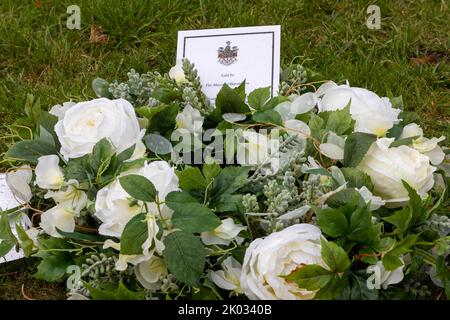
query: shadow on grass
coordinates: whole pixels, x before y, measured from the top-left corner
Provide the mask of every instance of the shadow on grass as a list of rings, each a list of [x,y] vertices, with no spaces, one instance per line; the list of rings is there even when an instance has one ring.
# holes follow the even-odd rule
[[[22,259],[6,263],[0,264],[0,300],[26,300],[30,299],[41,300],[56,300],[65,299],[65,283],[50,283],[34,278],[33,275],[35,273],[37,261],[36,259]]]

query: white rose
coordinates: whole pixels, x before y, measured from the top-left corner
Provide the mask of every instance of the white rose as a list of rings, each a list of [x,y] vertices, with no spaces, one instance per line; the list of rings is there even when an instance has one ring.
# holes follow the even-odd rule
[[[227,218],[222,221],[221,225],[212,231],[208,232],[201,232],[201,239],[205,245],[211,245],[215,244],[220,245],[230,245],[231,241],[236,240],[238,244],[242,243],[243,239],[237,236],[241,232],[247,228],[241,224],[235,224],[232,218]]]
[[[360,194],[366,203],[370,203],[370,210],[373,211],[378,209],[382,206],[385,205],[385,201],[380,198],[382,197],[374,196],[372,192],[365,186],[362,187],[358,189],[357,187],[356,189]]]
[[[75,219],[74,219],[76,215],[74,211],[64,205],[56,205],[56,206],[48,210],[41,215],[41,219],[40,226],[46,233],[53,237],[62,237],[55,228],[57,228],[65,232],[73,232],[75,229]]]
[[[387,271],[383,265],[382,261],[378,261],[375,265],[372,265],[367,268],[367,273],[373,273],[373,275],[367,279],[367,284],[368,288],[373,288],[380,289],[380,285],[383,289],[387,289],[390,284],[395,284],[399,283],[403,280],[404,276],[403,271],[404,265],[392,271]]]
[[[14,171],[7,172],[5,176],[6,183],[13,194],[20,202],[26,203],[30,201],[32,197],[31,189],[29,184],[31,183],[32,177],[32,170],[30,166],[26,165],[20,167]]]
[[[144,132],[140,130],[139,123],[132,105],[127,101],[123,99],[110,100],[105,98],[100,98],[89,101],[78,103],[69,108],[55,126],[55,131],[61,144],[61,153],[66,160],[72,158],[78,158],[90,153],[97,142],[104,138],[108,139],[117,153],[124,151],[142,139]]]
[[[310,291],[298,287],[295,283],[286,281],[282,276],[288,275],[303,265],[317,264],[325,266],[321,256],[321,232],[316,226],[308,224],[296,224],[281,231],[273,233],[263,239],[257,239],[252,242],[246,251],[244,259],[240,281],[245,294],[249,298],[253,300],[304,300],[314,298],[316,291]]]
[[[413,137],[417,136],[417,138],[412,141],[412,147],[421,153],[429,157],[430,161],[434,165],[439,165],[445,159],[445,154],[441,148],[438,143],[446,139],[443,135],[439,138],[432,137],[434,138],[429,139],[423,136],[423,131],[420,126],[414,123],[406,125],[403,129],[402,133],[398,139],[404,139]]]
[[[194,109],[190,104],[184,107],[183,111],[178,114],[176,118],[176,125],[178,129],[184,129],[193,134],[201,134],[204,118],[197,109]]]
[[[182,60],[178,60],[180,61],[177,61],[176,65],[171,68],[169,72],[169,77],[174,80],[176,81],[176,83],[180,85],[186,83],[187,81],[185,74],[182,67]]]
[[[120,237],[125,226],[132,217],[142,212],[142,202],[137,203],[132,201],[131,197],[121,186],[118,178],[100,190],[97,194],[95,205],[96,210],[95,215],[102,223],[99,228],[99,233],[105,235]],[[157,161],[149,163],[145,163],[143,167],[125,172],[121,176],[129,174],[138,174],[144,176],[152,182],[157,190],[160,201],[164,201],[166,195],[172,191],[178,190],[178,179],[173,168],[166,161]],[[169,218],[172,212],[168,207],[164,205],[160,205],[163,218]],[[151,212],[156,212],[156,205],[153,203],[147,203],[148,207]]]
[[[225,290],[231,291],[235,294],[238,295],[243,293],[240,283],[240,279],[242,268],[241,264],[235,259],[231,256],[230,256],[224,260],[221,265],[223,269],[216,271],[208,270],[208,278],[213,282],[219,287]]]
[[[44,189],[59,189],[62,185],[64,178],[63,172],[59,165],[60,158],[56,155],[45,155],[38,158],[38,163],[35,169],[36,179],[35,184]]]
[[[390,129],[399,122],[398,116],[401,110],[393,108],[389,99],[385,97],[381,98],[374,93],[364,88],[352,87],[348,85],[337,85],[332,82],[327,82],[320,87],[316,94],[323,97],[318,102],[319,112],[340,110],[346,107],[350,101],[350,112],[352,117],[355,121],[355,132],[362,132],[374,134],[378,136],[383,136]]]
[[[380,197],[392,206],[405,204],[409,199],[408,193],[406,189],[402,184],[402,180],[406,181],[410,186],[416,190],[419,195],[424,196],[433,186],[434,183],[433,172],[437,169],[429,164],[429,158],[421,154],[416,150],[405,145],[389,148],[390,144],[395,140],[392,138],[382,138],[374,142],[365,156],[357,167],[370,176],[374,186],[374,194]]]
[[[163,259],[156,256],[152,256],[149,260],[141,262],[136,266],[135,271],[136,276],[137,280],[141,283],[143,287],[149,290],[157,290],[161,288],[162,283],[161,279],[168,275],[168,271]]]
[[[67,186],[65,190],[53,191],[48,191],[43,198],[47,199],[52,198],[57,204],[61,204],[62,206],[66,205],[67,207],[72,208],[77,213],[81,212],[85,208],[87,204],[88,198],[85,192],[80,189],[78,181],[72,179],[67,182]]]

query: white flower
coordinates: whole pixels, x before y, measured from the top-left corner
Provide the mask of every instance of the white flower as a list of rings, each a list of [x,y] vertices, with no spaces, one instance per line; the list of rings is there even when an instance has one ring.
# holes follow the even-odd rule
[[[59,167],[59,163],[60,159],[57,155],[45,155],[38,158],[38,163],[35,169],[36,179],[35,184],[44,189],[58,189],[61,187],[64,180],[63,170]]]
[[[78,103],[69,108],[55,126],[55,131],[61,144],[61,153],[66,160],[72,158],[78,158],[90,153],[97,142],[104,138],[108,139],[112,145],[114,151],[118,153],[127,149],[142,139],[144,132],[140,130],[139,123],[132,105],[127,101],[123,99],[110,100],[105,98],[100,98],[89,101]]]
[[[366,203],[370,203],[370,210],[373,211],[378,209],[382,206],[385,205],[385,201],[380,198],[382,197],[374,196],[366,186],[361,187],[360,189],[356,188],[356,189],[360,194]]]
[[[279,140],[272,138],[269,136],[255,132],[255,131],[248,130],[243,132],[243,137],[246,142],[239,143],[237,147],[237,152],[236,159],[239,164],[243,166],[250,165],[255,165],[264,163],[270,156],[270,155],[278,150]],[[279,159],[275,158],[270,160],[272,171],[277,172],[279,164]]]
[[[80,189],[78,181],[72,179],[67,182],[67,187],[65,190],[53,191],[48,191],[43,198],[47,199],[51,198],[58,204],[62,206],[66,205],[67,207],[72,208],[77,214],[86,207],[88,198],[85,192]]]
[[[430,161],[433,165],[439,165],[445,159],[445,154],[442,150],[438,143],[446,139],[443,135],[439,138],[432,137],[434,138],[429,139],[423,136],[423,131],[420,126],[414,123],[406,125],[403,129],[402,133],[398,139],[404,139],[414,137],[418,137],[412,141],[412,147],[421,153],[429,157]]]
[[[208,232],[201,232],[201,238],[204,244],[209,245],[217,244],[218,245],[229,245],[234,238],[239,244],[244,240],[237,235],[242,231],[247,228],[241,224],[235,224],[232,218],[227,218],[222,221],[221,225],[212,231]]]
[[[387,289],[389,285],[399,283],[403,280],[404,276],[403,271],[404,265],[403,265],[392,271],[387,271],[383,265],[382,261],[378,261],[375,265],[372,265],[367,268],[367,273],[373,273],[373,276],[369,277],[367,281],[368,288],[373,288],[380,289],[380,285],[383,289]]]
[[[390,144],[395,140],[392,138],[382,138],[374,142],[361,162],[359,163],[358,168],[369,175],[374,185],[374,194],[380,197],[392,206],[397,205],[402,205],[409,200],[408,192],[402,183],[402,180],[406,181],[410,186],[416,190],[419,195],[424,196],[433,186],[434,183],[433,172],[437,169],[429,164],[429,158],[423,155],[413,148],[403,145],[402,146],[389,148]]]
[[[137,265],[142,262],[147,260],[152,256],[147,256],[142,254],[138,255],[129,255],[119,254],[119,258],[116,262],[115,265],[115,269],[119,271],[125,271],[127,268],[129,263],[133,265]],[[113,248],[114,249],[120,252],[120,243],[117,243],[110,239],[105,240],[105,241],[103,245],[103,249]]]
[[[240,263],[235,259],[231,256],[230,256],[224,260],[221,265],[223,269],[216,271],[208,270],[208,278],[213,282],[219,287],[225,290],[231,291],[235,294],[238,295],[243,293],[240,283],[240,279],[242,267]]]
[[[381,98],[373,92],[363,88],[351,87],[348,85],[338,85],[333,82],[327,82],[320,87],[316,94],[323,97],[318,102],[319,112],[340,110],[345,108],[350,101],[350,111],[352,118],[356,121],[355,126],[355,132],[362,132],[374,134],[378,136],[383,136],[390,129],[399,122],[398,116],[401,110],[393,108],[389,99],[385,97]]]
[[[141,283],[143,287],[149,290],[157,290],[161,288],[162,283],[161,279],[168,275],[168,271],[163,259],[159,257],[153,255],[149,260],[141,262],[135,267],[135,272],[137,280]]]
[[[183,111],[178,114],[176,118],[176,125],[178,129],[184,129],[188,132],[194,134],[201,134],[204,117],[200,114],[199,110],[195,109],[190,105],[184,107]]]
[[[177,61],[176,65],[171,68],[169,72],[169,77],[174,80],[176,81],[176,83],[180,85],[186,83],[187,81],[185,74],[182,67],[182,60],[178,60],[180,61]]]
[[[295,119],[296,115],[306,113],[313,109],[316,105],[318,100],[315,93],[306,93],[300,96],[294,95],[289,96],[289,101],[282,102],[273,109],[278,112],[281,116],[282,120],[285,121]]]
[[[56,206],[48,210],[41,215],[41,219],[40,226],[46,233],[53,237],[62,237],[55,228],[57,228],[65,232],[73,232],[75,229],[75,212],[69,208],[64,205],[56,205]]]
[[[24,203],[26,203],[30,201],[32,197],[31,189],[29,185],[32,179],[32,171],[31,167],[27,165],[23,165],[16,170],[12,171],[6,173],[5,178],[7,184],[13,194],[16,198]]]
[[[304,300],[314,298],[316,291],[310,291],[298,287],[295,283],[287,281],[282,277],[290,274],[303,265],[317,264],[325,266],[321,256],[321,232],[316,226],[308,224],[296,224],[281,231],[273,233],[263,239],[257,239],[252,242],[246,251],[244,259],[240,281],[242,287],[247,297],[253,300]]]
[[[96,210],[95,215],[102,223],[99,228],[99,233],[108,236],[120,237],[125,226],[130,219],[142,211],[143,202],[132,201],[131,197],[121,186],[118,178],[100,190],[97,194],[95,205]],[[138,174],[144,176],[152,182],[157,190],[160,201],[164,201],[165,197],[169,192],[178,190],[178,179],[173,168],[166,161],[157,161],[149,163],[145,163],[143,167],[125,172],[121,176],[129,174]],[[169,218],[172,212],[164,203],[161,207],[161,212],[164,218]],[[157,212],[155,203],[147,203],[150,212]]]

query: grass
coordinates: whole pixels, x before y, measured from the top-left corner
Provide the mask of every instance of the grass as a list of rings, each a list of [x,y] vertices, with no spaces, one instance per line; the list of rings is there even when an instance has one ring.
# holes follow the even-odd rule
[[[175,63],[177,30],[276,24],[282,25],[281,64],[289,64],[292,60],[320,72],[325,78],[341,82],[347,80],[354,86],[366,87],[382,95],[403,95],[406,110],[418,112],[426,132],[438,136],[442,135],[450,136],[450,40],[449,9],[446,1],[415,0],[409,1],[333,1],[269,0],[257,1],[205,0],[193,1],[171,0],[133,1],[109,0],[32,1],[2,0],[0,6],[0,118],[5,126],[22,115],[27,92],[40,97],[43,106],[47,108],[71,99],[77,101],[94,98],[90,85],[95,76],[107,79],[123,79],[131,67],[142,73],[154,69],[166,71]],[[35,264],[19,264],[18,277],[2,276],[4,266],[0,266],[0,298],[20,298],[20,278],[29,281],[25,272]],[[371,4],[380,5],[382,20],[380,30],[369,30],[365,23],[367,17],[366,8]],[[66,29],[67,7],[75,3],[81,7],[81,30]],[[100,45],[88,43],[91,25],[101,26],[109,41]],[[46,284],[35,281],[28,284],[42,289]],[[420,63],[430,56],[435,58],[430,64]],[[62,297],[43,294],[43,298]],[[410,63],[416,57],[419,63]]]

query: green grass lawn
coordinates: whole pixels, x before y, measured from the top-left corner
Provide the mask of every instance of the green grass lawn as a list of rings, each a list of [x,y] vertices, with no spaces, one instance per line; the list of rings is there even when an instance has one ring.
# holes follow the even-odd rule
[[[34,1],[0,0],[0,117],[2,125],[7,125],[22,114],[27,92],[40,97],[43,108],[49,108],[55,104],[70,100],[78,101],[94,98],[90,83],[96,76],[108,79],[123,79],[130,67],[142,72],[153,70],[167,71],[175,62],[177,30],[278,24],[282,25],[281,50],[282,65],[298,62],[322,74],[324,78],[341,82],[347,80],[354,86],[366,87],[382,96],[402,94],[407,110],[419,112],[422,124],[430,134],[450,136],[450,13],[447,1],[414,0],[410,1],[333,1],[269,0],[259,1],[201,0],[197,1],[163,0],[139,1],[106,0]],[[20,298],[22,283],[26,292],[42,288],[41,298],[57,298],[62,296],[60,286],[48,286],[30,278],[26,273],[33,269],[33,261],[27,265],[20,263],[14,274],[6,266],[0,266],[0,298]],[[367,18],[366,7],[371,4],[380,5],[382,20],[380,30],[369,30],[365,23]],[[66,28],[67,6],[77,4],[81,9],[81,30],[70,30]],[[107,44],[89,43],[91,25],[101,26],[108,37]],[[6,149],[6,141],[0,140],[2,151]],[[421,63],[428,58],[431,63]]]

